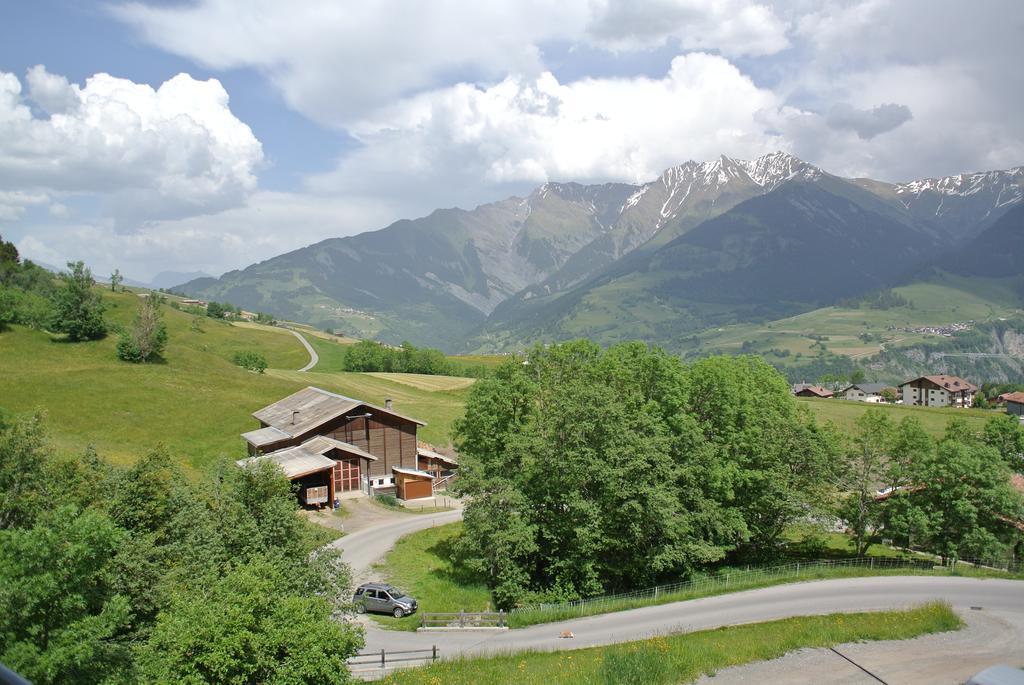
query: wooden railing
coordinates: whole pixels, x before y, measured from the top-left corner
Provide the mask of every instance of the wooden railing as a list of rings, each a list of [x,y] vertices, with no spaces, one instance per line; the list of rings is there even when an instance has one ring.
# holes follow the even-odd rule
[[[373,666],[386,669],[389,663],[393,663],[430,660],[434,661],[438,659],[439,650],[435,644],[431,649],[387,651],[383,649],[378,652],[359,653],[352,657],[347,662],[349,666]]]
[[[494,612],[463,612],[420,612],[421,627],[426,628],[504,628],[508,626],[507,615],[504,611]]]
[[[435,479],[433,482],[433,488],[434,492],[445,488],[458,477],[458,473],[456,472],[443,477]]]

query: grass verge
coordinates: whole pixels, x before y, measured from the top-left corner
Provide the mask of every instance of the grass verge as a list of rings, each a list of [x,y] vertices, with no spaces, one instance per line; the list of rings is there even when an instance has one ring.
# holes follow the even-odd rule
[[[455,564],[453,558],[452,542],[462,531],[462,522],[427,529],[401,538],[380,564],[388,580],[417,599],[420,611],[434,612],[479,611],[492,609],[490,592],[483,581]],[[401,619],[380,615],[372,615],[372,619],[384,627],[399,630],[415,630],[420,624],[418,616],[414,615]]]
[[[524,685],[560,685],[602,683],[629,685],[663,685],[693,681],[703,674],[712,675],[723,668],[776,658],[799,648],[822,648],[855,641],[899,640],[962,628],[962,622],[947,604],[932,603],[904,610],[803,617],[663,637],[611,646],[559,652],[533,652],[494,657],[443,661],[426,667],[393,673],[381,682],[391,685],[425,685],[437,683],[483,685],[513,683]]]

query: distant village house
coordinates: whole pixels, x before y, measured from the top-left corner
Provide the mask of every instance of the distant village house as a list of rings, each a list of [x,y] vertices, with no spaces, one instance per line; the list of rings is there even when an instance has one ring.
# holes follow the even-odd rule
[[[905,405],[944,407],[959,407],[964,408],[972,406],[974,396],[978,389],[975,385],[959,377],[942,375],[932,375],[919,377],[905,382],[899,386],[900,394]]]
[[[394,494],[402,499],[430,498],[437,483],[457,469],[457,460],[421,446],[417,439],[417,430],[425,422],[395,412],[389,399],[383,407],[310,386],[253,413],[261,427],[243,434],[250,457],[238,462],[242,467],[265,459],[277,464],[289,479],[298,484],[300,500],[307,505],[331,504],[341,498],[379,494]]]
[[[883,383],[860,383],[858,384],[853,384],[840,391],[839,395],[844,399],[848,400],[874,403],[883,402],[882,391],[889,387]]]
[[[1011,415],[1019,417],[1024,421],[1024,392],[1003,393],[998,397],[998,401],[1005,404],[1006,412]]]
[[[828,398],[832,397],[834,393],[821,386],[802,383],[793,386],[792,389],[793,394],[798,397],[823,398]]]

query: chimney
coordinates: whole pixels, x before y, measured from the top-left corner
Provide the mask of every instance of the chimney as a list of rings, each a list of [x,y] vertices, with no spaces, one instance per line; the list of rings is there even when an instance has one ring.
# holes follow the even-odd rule
[[[297,415],[299,414],[299,410],[294,410],[292,411],[291,424],[293,425],[295,424],[295,420]]]
[[[390,398],[386,398],[385,401],[385,409],[390,411],[392,408],[393,400]]]

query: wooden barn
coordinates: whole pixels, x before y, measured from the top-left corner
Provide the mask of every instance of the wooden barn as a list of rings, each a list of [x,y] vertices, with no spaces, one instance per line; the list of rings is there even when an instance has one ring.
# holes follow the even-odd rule
[[[393,492],[403,498],[407,487],[398,484],[413,480],[432,483],[434,476],[420,469],[417,430],[426,423],[393,411],[391,400],[386,400],[383,407],[310,386],[253,413],[261,427],[243,434],[251,459],[266,457],[285,460],[299,449],[331,461],[330,468],[322,461],[330,481],[329,502],[342,497]],[[410,491],[422,497],[423,485],[414,485]],[[416,479],[404,472],[422,475]],[[313,477],[307,474],[292,479]]]

